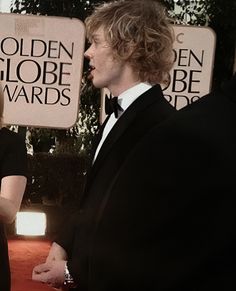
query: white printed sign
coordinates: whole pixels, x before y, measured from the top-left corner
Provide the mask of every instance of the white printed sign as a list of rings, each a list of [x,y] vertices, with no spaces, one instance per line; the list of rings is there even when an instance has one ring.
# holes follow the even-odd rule
[[[207,27],[175,25],[174,27],[175,37],[174,47],[175,63],[173,68],[170,73],[171,77],[171,81],[168,87],[163,92],[167,100],[175,107],[179,109],[193,102],[209,92],[211,88],[212,73],[214,64],[215,46],[216,39],[214,31]]]
[[[84,25],[80,20],[73,18],[28,15],[8,14],[1,14],[0,21],[0,78],[4,94],[4,120],[5,124],[39,127],[64,128],[68,128],[74,125],[77,120],[79,105],[79,99],[81,82],[83,67],[83,57],[85,41],[85,29]]]

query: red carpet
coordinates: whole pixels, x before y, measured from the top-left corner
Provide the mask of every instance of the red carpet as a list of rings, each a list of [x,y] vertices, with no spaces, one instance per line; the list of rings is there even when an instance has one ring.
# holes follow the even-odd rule
[[[56,290],[47,285],[39,282],[35,282],[31,280],[31,276],[33,267],[38,264],[44,262],[51,244],[50,241],[41,240],[15,239],[11,239],[8,241],[9,249],[9,253],[11,269],[12,283],[12,291],[49,291]]]

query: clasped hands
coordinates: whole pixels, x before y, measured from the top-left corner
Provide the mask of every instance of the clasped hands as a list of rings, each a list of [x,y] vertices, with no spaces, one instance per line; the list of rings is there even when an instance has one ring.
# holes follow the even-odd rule
[[[47,284],[55,288],[59,288],[63,287],[63,285],[65,277],[64,272],[65,266],[67,259],[67,255],[65,251],[61,246],[54,242],[52,245],[45,263],[35,266],[32,273],[32,280],[37,281],[39,281]]]

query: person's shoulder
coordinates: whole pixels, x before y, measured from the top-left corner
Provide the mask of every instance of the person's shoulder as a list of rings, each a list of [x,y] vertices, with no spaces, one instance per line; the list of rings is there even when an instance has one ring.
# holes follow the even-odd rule
[[[4,127],[0,129],[0,135],[3,140],[8,143],[22,143],[23,141],[22,137],[17,133],[5,127]]]
[[[198,112],[203,114],[204,112],[208,113],[210,112],[214,112],[218,114],[217,112],[222,112],[222,110],[231,110],[236,107],[236,97],[235,100],[232,97],[234,96],[235,92],[231,92],[231,94],[224,89],[220,88],[216,89],[205,95],[204,95],[197,100],[190,104],[179,110],[180,115],[187,115],[191,113]]]
[[[228,97],[230,101],[236,104],[236,72],[231,79],[224,82],[223,83],[221,86],[221,88],[222,94],[223,94]]]
[[[230,79],[225,81],[218,87],[214,89],[209,93],[203,96],[198,100],[197,101],[192,103],[187,110],[193,108],[193,109],[201,106],[205,106],[209,105],[212,106],[213,104],[221,106],[223,104],[227,104],[230,106],[236,106],[236,74]]]
[[[236,104],[231,97],[235,94],[231,89],[231,94],[227,93],[225,89],[219,88],[203,96],[199,99],[188,105],[182,108],[175,113],[170,118],[166,123],[166,126],[179,127],[186,128],[190,128],[195,126],[204,130],[214,125],[216,126],[222,124],[228,124],[236,121]]]

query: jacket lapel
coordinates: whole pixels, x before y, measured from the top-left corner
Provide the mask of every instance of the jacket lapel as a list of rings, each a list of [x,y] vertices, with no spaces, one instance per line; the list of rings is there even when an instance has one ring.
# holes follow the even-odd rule
[[[143,112],[152,107],[154,103],[158,103],[159,108],[160,112],[160,122],[163,117],[162,111],[164,106],[164,111],[172,112],[176,111],[163,96],[160,86],[156,85],[147,91],[134,101],[123,114],[116,123],[108,135],[101,148],[95,161],[90,173],[89,178],[93,178],[97,171],[101,166],[105,157],[109,154],[113,146],[119,139],[121,137],[125,130],[129,128],[136,118],[140,118],[139,122],[145,126],[146,120],[141,120],[142,114]],[[146,127],[151,126],[149,123]]]

